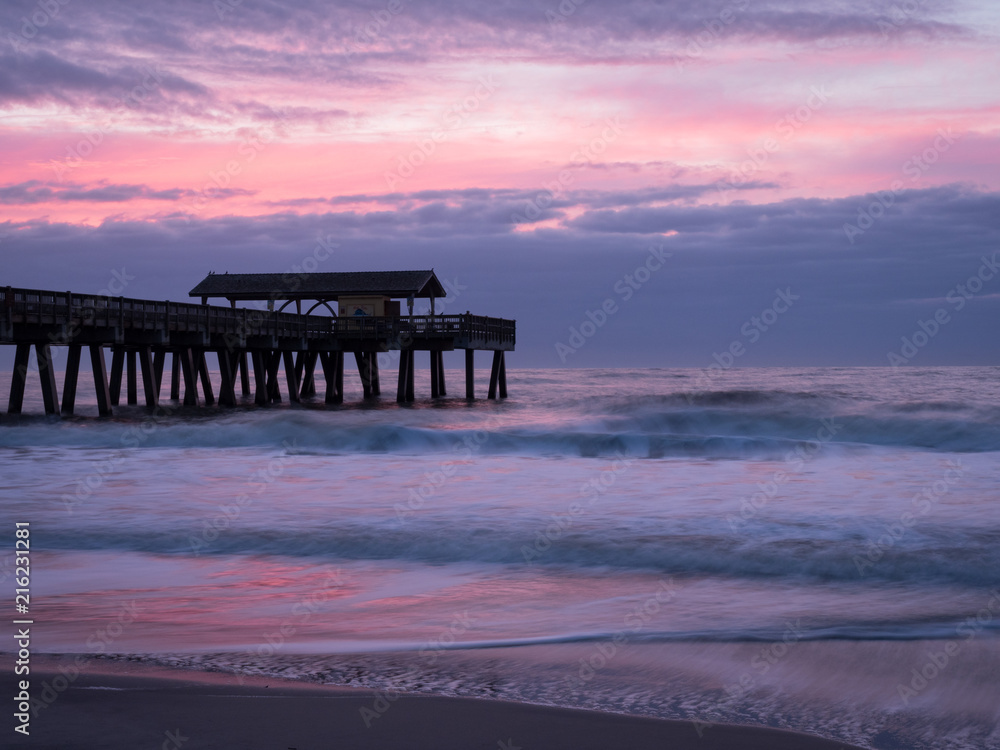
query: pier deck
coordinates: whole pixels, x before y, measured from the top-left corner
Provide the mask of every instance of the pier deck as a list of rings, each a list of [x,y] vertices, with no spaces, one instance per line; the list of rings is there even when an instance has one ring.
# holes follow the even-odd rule
[[[123,374],[127,377],[127,403],[138,403],[137,361],[141,371],[146,407],[158,406],[166,355],[171,354],[171,397],[189,405],[215,403],[205,355],[216,354],[222,379],[218,403],[235,406],[237,389],[261,406],[282,400],[277,371],[284,365],[288,399],[295,401],[316,395],[317,364],[326,383],[325,402],[333,404],[343,403],[344,353],[354,354],[366,399],[381,394],[378,353],[399,351],[397,402],[414,401],[413,380],[415,351],[430,352],[432,398],[446,395],[442,352],[465,349],[466,398],[474,398],[474,351],[494,352],[488,398],[506,398],[505,352],[515,350],[515,321],[467,314],[384,317],[334,317],[221,306],[0,287],[0,344],[17,346],[7,413],[21,413],[31,347],[35,347],[46,413],[73,414],[82,347],[89,347],[100,414],[109,415],[120,399]],[[51,346],[68,346],[62,402],[58,401],[51,351]],[[104,348],[112,350],[111,375],[106,372]]]

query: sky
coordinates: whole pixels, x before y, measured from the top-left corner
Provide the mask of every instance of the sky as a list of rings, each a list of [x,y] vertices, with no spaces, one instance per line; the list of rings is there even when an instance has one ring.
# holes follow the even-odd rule
[[[451,291],[443,310],[517,319],[519,344],[509,367],[912,366],[1000,365],[1000,6],[988,0],[698,0],[427,1],[192,0],[152,3],[103,0],[5,0],[0,7],[0,285],[180,300],[208,273],[433,269]]]

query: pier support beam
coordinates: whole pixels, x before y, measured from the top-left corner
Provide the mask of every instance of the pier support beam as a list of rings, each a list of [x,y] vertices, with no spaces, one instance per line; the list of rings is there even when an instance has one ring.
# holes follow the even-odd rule
[[[407,403],[413,401],[414,353],[413,349],[403,349],[400,353],[399,369],[397,389],[397,403]]]
[[[377,381],[378,377],[377,368],[377,358],[374,352],[355,352],[355,356],[363,389],[364,398],[368,399],[378,394],[377,387]]]
[[[36,356],[43,397],[44,408],[46,415],[57,414],[59,410],[59,400],[55,374],[52,360],[51,347],[47,344],[35,344]]]
[[[171,382],[170,399],[175,401],[180,399],[181,359],[183,355],[180,351],[174,350],[171,354],[172,365],[171,372]]]
[[[105,360],[102,346],[98,344],[91,344],[90,349],[91,362],[99,415],[103,417],[112,415],[112,406]]]
[[[496,399],[498,388],[500,398],[507,398],[505,360],[504,351],[495,351],[494,353],[488,397],[490,399]]]
[[[246,350],[240,352],[239,359],[239,369],[241,381],[242,396],[247,397],[251,395],[250,382],[248,368],[248,356]]]
[[[196,355],[196,363],[198,372],[200,377],[206,405],[211,405],[215,403],[215,399],[206,360],[205,351],[201,348]]]
[[[465,399],[474,400],[475,396],[474,387],[474,358],[475,352],[472,348],[465,350],[466,397]]]
[[[501,351],[500,353],[501,357],[499,377],[499,397],[503,399],[507,399],[507,383],[505,361],[505,352]]]
[[[109,384],[110,388],[111,401],[113,406],[119,406],[120,400],[121,388],[125,357],[125,351],[123,347],[119,346],[112,346],[112,365]]]
[[[195,361],[195,354],[190,348],[186,348],[175,353],[180,359],[184,382],[184,393],[183,404],[186,406],[198,406],[197,386],[198,368]]]
[[[154,353],[153,363],[154,371],[154,379],[155,383],[157,400],[159,399],[162,387],[162,378],[164,369],[166,350],[158,347]]]
[[[8,405],[8,414],[21,414],[23,406],[23,397],[26,383],[30,352],[30,344],[17,344]]]
[[[441,395],[440,390],[439,360],[438,359],[439,352],[434,351],[430,351],[430,370],[431,392],[431,396],[434,400]]]
[[[301,395],[303,398],[316,396],[315,381],[315,370],[318,357],[318,352],[305,352],[302,354],[304,365],[304,372],[301,381]]]
[[[432,352],[432,356],[436,356],[437,364],[438,388],[439,396],[446,396],[447,394],[445,379],[445,375],[443,359],[443,351]]]
[[[292,351],[282,351],[289,397],[289,400],[293,402],[300,402],[300,393],[298,376]]]
[[[236,397],[235,393],[236,379],[236,369],[239,363],[239,353],[231,352],[227,350],[219,350],[217,354],[221,378],[221,382],[219,396],[219,402],[221,406],[236,406]]]
[[[132,353],[138,356],[142,375],[145,403],[148,410],[155,410],[158,404],[159,387],[150,346],[143,346],[136,352]]]
[[[268,395],[267,374],[267,370],[265,360],[266,353],[256,350],[251,352],[255,381],[255,392],[254,397],[256,405],[261,406],[267,405],[269,401]]]
[[[343,400],[343,352],[320,353],[320,360],[326,384],[325,404],[341,404]]]
[[[281,360],[281,355],[280,351],[271,351],[264,354],[266,360],[267,376],[267,385],[268,399],[269,403],[281,403],[281,398],[280,389],[278,381],[278,371]]]
[[[130,348],[127,353],[127,403],[130,405],[137,405],[138,401],[137,386],[136,350]]]
[[[72,415],[74,411],[78,382],[79,367],[81,358],[81,345],[77,344],[71,344],[68,349],[68,354],[65,374],[61,412],[65,415]]]
[[[381,395],[380,384],[380,376],[378,358],[378,352],[373,351],[368,353],[369,361],[369,370],[371,374],[371,381],[372,393],[375,397]]]

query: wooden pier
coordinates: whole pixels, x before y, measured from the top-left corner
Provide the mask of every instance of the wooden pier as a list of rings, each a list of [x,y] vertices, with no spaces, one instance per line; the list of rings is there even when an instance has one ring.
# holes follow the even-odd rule
[[[294,402],[317,396],[317,379],[323,379],[326,404],[343,403],[344,354],[353,355],[366,399],[382,394],[378,353],[398,352],[399,361],[396,400],[401,403],[414,401],[414,365],[416,351],[429,352],[432,398],[446,396],[443,351],[465,350],[465,398],[474,399],[474,351],[493,351],[488,398],[507,398],[505,352],[515,350],[515,321],[468,314],[334,317],[228,306],[220,306],[0,287],[0,343],[17,347],[7,412],[21,413],[31,348],[35,348],[45,413],[70,415],[74,412],[79,371],[84,347],[88,348],[100,415],[109,415],[120,401],[124,377],[127,403],[138,404],[140,375],[144,402],[150,410],[159,405],[167,353],[171,355],[170,398],[188,406],[207,405],[236,406],[238,392],[261,406],[282,401],[279,373],[283,368],[287,398]],[[57,346],[68,347],[61,402],[51,349]],[[222,383],[217,398],[209,375],[208,355],[216,356]],[[110,374],[106,367],[105,348],[112,352]]]

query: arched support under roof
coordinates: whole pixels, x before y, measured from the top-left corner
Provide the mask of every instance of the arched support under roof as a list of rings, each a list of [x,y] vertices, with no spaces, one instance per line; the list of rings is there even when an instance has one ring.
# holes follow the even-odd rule
[[[313,310],[317,307],[321,305],[325,306],[331,313],[333,317],[337,317],[337,312],[330,306],[326,300],[319,300],[311,307],[309,309],[305,314],[311,314]]]

